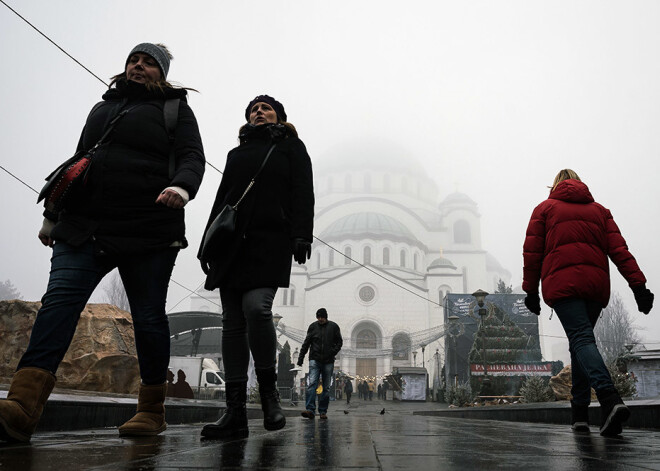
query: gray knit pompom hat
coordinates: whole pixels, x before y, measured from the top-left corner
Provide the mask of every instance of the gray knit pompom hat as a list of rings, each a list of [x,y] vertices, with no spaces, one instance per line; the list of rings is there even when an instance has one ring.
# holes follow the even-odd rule
[[[170,65],[170,59],[167,51],[155,44],[149,43],[141,43],[134,47],[129,54],[126,60],[125,66],[127,65],[132,55],[139,52],[147,54],[155,59],[159,66],[164,79],[166,80]]]

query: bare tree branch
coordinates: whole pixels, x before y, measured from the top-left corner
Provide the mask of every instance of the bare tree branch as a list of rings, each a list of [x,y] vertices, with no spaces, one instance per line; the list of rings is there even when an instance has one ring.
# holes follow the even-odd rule
[[[126,293],[119,273],[115,269],[112,274],[108,283],[105,284],[104,289],[106,301],[110,304],[112,304],[123,310],[130,312],[130,307]]]
[[[640,339],[637,328],[634,324],[632,317],[626,308],[621,297],[618,293],[613,292],[609,305],[603,311],[595,327],[594,332],[599,350],[605,362],[610,363],[616,360],[621,354],[625,352],[625,344],[631,344],[640,343]]]

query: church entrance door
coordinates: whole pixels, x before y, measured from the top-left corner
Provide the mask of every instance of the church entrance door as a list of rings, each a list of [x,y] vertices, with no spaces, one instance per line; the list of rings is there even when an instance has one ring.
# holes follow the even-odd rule
[[[356,375],[359,377],[375,377],[377,374],[377,358],[356,358]]]

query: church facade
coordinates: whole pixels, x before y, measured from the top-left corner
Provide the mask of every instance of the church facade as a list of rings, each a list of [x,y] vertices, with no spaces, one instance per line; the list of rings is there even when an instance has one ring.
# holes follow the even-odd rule
[[[383,376],[396,367],[425,366],[431,375],[441,362],[438,356],[444,352],[444,338],[441,334],[445,321],[443,299],[447,293],[472,293],[479,288],[493,293],[500,278],[508,284],[511,276],[482,246],[480,216],[477,205],[469,196],[455,191],[440,199],[437,185],[420,164],[396,146],[379,146],[351,143],[328,154],[326,158],[314,163],[315,187],[315,236],[311,258],[304,266],[293,262],[290,288],[278,290],[272,312],[280,315],[279,343],[289,342],[293,351],[300,346],[308,325],[315,321],[316,309],[326,307],[330,318],[340,326],[344,340],[344,347],[337,360],[336,369],[357,377]],[[192,297],[192,310],[217,311],[218,307],[207,299],[219,301],[217,291]]]

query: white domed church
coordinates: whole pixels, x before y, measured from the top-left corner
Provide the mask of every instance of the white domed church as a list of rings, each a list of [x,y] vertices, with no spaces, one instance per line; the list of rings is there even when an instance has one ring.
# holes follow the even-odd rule
[[[508,284],[511,274],[482,248],[480,219],[477,204],[465,194],[453,192],[440,199],[437,185],[420,164],[403,150],[393,145],[352,142],[332,150],[318,160],[313,160],[316,198],[314,240],[311,259],[304,266],[293,262],[290,287],[278,291],[272,312],[281,316],[279,342],[289,341],[292,350],[299,348],[308,325],[314,321],[317,308],[326,307],[330,318],[340,326],[345,341],[335,367],[354,376],[382,376],[398,366],[425,366],[433,373],[434,351],[444,352],[442,337],[425,345],[426,334],[444,325],[443,298],[448,293],[471,293],[480,288],[493,293],[500,278]],[[204,292],[192,298],[192,310],[218,310],[205,299],[218,299],[218,292]],[[425,354],[413,351],[425,346]]]

